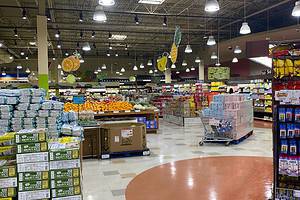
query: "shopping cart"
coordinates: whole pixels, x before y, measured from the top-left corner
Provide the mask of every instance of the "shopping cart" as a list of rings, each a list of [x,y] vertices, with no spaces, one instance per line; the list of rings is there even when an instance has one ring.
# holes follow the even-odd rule
[[[233,141],[231,132],[232,130],[232,120],[229,118],[221,116],[216,117],[203,115],[203,113],[202,112],[198,112],[199,115],[204,128],[204,136],[199,143],[200,146],[204,145],[204,143],[225,143],[226,146],[229,146],[232,141]]]

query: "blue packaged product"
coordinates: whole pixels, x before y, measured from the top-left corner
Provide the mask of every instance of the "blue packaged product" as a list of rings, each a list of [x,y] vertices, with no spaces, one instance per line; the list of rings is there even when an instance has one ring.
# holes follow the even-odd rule
[[[280,138],[285,139],[287,137],[286,128],[286,124],[280,124]]]
[[[293,156],[297,155],[298,151],[297,150],[297,141],[295,140],[291,140],[289,144],[289,155]]]
[[[289,122],[293,121],[293,109],[291,108],[287,108],[286,111],[286,121]]]
[[[296,108],[295,111],[295,122],[300,122],[300,108]]]
[[[286,121],[285,118],[286,114],[285,116],[285,108],[279,108],[279,121],[281,122],[285,122]]]
[[[294,138],[295,134],[294,133],[294,124],[288,124],[287,127],[287,137],[290,138]]]
[[[300,137],[300,124],[294,124],[294,134],[296,138]]]
[[[287,154],[288,152],[288,141],[286,140],[281,140],[281,145],[280,152],[283,154]]]

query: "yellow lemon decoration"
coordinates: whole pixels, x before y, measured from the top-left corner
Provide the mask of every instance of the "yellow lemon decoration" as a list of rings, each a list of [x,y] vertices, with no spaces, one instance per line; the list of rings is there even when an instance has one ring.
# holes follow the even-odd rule
[[[69,59],[71,59],[73,62],[73,67],[72,71],[77,71],[80,67],[80,61],[78,57],[74,56],[70,56]]]
[[[74,64],[73,63],[72,58],[71,60],[68,56],[68,58],[65,58],[62,63],[62,67],[63,71],[67,72],[71,72],[73,69]]]
[[[167,56],[162,56],[162,58],[158,59],[157,62],[157,67],[159,71],[164,72],[166,70],[167,60]]]
[[[173,43],[170,54],[171,56],[171,60],[173,64],[176,63],[178,55],[178,48],[175,43]]]

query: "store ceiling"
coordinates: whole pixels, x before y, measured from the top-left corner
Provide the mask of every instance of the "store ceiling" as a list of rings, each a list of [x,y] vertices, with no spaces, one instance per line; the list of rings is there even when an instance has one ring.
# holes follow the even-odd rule
[[[162,5],[154,6],[138,3],[138,0],[116,0],[116,5],[104,8],[108,19],[106,23],[97,23],[93,21],[93,13],[97,4],[97,0],[46,0],[47,6],[50,10],[51,19],[48,23],[49,57],[63,57],[66,52],[71,53],[77,48],[77,42],[82,47],[83,42],[89,42],[92,47],[92,51],[85,53],[84,57],[101,57],[106,55],[110,43],[113,48],[110,52],[114,56],[116,52],[121,57],[133,57],[148,59],[165,51],[169,51],[172,43],[175,26],[179,25],[183,30],[182,52],[188,42],[188,32],[190,35],[190,43],[195,52],[200,48],[206,48],[204,37],[211,33],[217,37],[219,23],[220,37],[221,41],[240,36],[238,33],[244,14],[244,0],[220,0],[220,12],[217,14],[208,14],[204,12],[204,8],[205,0],[166,0]],[[31,57],[36,57],[37,51],[36,46],[29,45],[29,42],[34,42],[36,35],[36,20],[38,0],[0,0],[0,41],[3,41],[6,47],[19,58],[26,58],[19,55],[23,51]],[[246,15],[249,16],[248,21],[254,33],[296,24],[298,22],[290,15],[295,1],[291,0],[246,0]],[[127,37],[124,41],[108,40],[109,34],[126,35]],[[59,30],[61,34],[60,41],[62,45],[62,49],[57,48],[58,41],[54,35]],[[25,8],[28,19],[22,20],[22,8]],[[135,15],[138,16],[140,24],[136,25],[134,19]],[[167,26],[162,25],[165,15],[167,18]],[[79,22],[80,11],[82,12],[83,22]],[[18,37],[13,36],[15,27],[18,32]],[[95,38],[91,38],[93,30],[95,33]],[[129,50],[124,50],[127,44]]]

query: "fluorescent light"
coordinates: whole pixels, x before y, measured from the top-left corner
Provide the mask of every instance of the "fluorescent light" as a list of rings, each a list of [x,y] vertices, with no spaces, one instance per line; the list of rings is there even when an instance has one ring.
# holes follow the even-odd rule
[[[176,65],[174,64],[172,64],[171,67],[172,69],[176,69]]]
[[[93,20],[96,21],[101,22],[105,22],[107,19],[105,12],[103,11],[103,7],[100,5],[98,5],[95,10],[93,17]]]
[[[23,66],[19,65],[18,64],[17,69],[22,69],[22,67]]]
[[[125,72],[125,68],[123,68],[122,67],[121,72]]]
[[[187,67],[186,72],[189,73],[190,71],[189,67],[188,69]]]
[[[151,80],[149,79],[143,79],[143,82],[151,82]]]
[[[83,59],[84,58],[80,59],[80,63],[84,63],[86,61]]]
[[[82,50],[85,51],[90,51],[91,49],[91,48],[88,42],[85,42],[83,45]]]
[[[24,56],[25,54],[22,50],[20,53],[21,56]]]
[[[133,68],[134,71],[137,71],[138,69],[139,68],[135,65]]]
[[[2,74],[2,76],[6,76],[7,75],[5,71],[3,71]]]
[[[31,41],[28,43],[32,46],[35,46],[36,44],[36,42],[35,41]]]
[[[236,46],[234,50],[235,55],[236,54],[238,54],[242,53],[242,51],[239,46]]]
[[[212,36],[209,36],[207,43],[208,46],[213,46],[217,43],[216,42],[214,38],[214,36],[210,35]]]
[[[182,66],[187,66],[187,62],[184,60],[183,59]]]
[[[297,17],[299,17],[300,15],[300,1],[296,1],[295,3],[295,7],[294,7],[292,12],[292,16]]]
[[[177,71],[176,70],[176,74],[179,74],[181,72]]]
[[[251,32],[251,30],[247,22],[243,22],[241,27],[240,30],[240,34],[247,35],[245,34],[250,34]]]
[[[107,69],[106,65],[104,63],[102,66],[102,69]]]
[[[218,59],[218,57],[216,53],[217,52],[212,52],[211,59],[213,60]]]
[[[219,61],[214,65],[219,66],[221,65]]]
[[[220,8],[219,4],[217,0],[206,0],[205,9],[206,12],[215,12],[220,10]]]
[[[139,3],[148,4],[160,5],[161,4],[166,0],[139,0],[138,4]]]
[[[232,61],[232,63],[238,63],[238,58],[236,57],[234,57]]]
[[[193,67],[192,66],[191,71],[195,71],[195,67]]]
[[[119,73],[120,76],[124,75],[122,74],[124,73]]]
[[[156,73],[159,71],[156,69],[153,71]]]
[[[120,72],[118,71],[116,71],[116,74],[120,74]]]
[[[103,6],[111,6],[115,5],[115,1],[113,0],[99,0],[99,4]]]
[[[119,40],[123,41],[124,40],[127,38],[127,35],[113,34],[111,37],[111,39],[115,40]]]
[[[100,72],[102,71],[100,67],[98,67],[97,71]]]
[[[94,74],[98,75],[96,74],[100,73],[98,71],[94,71]]]
[[[256,57],[252,58],[249,58],[250,60],[263,65],[267,67],[272,68],[272,58],[266,57]]]
[[[143,63],[141,63],[140,66],[141,69],[144,69],[145,67]]]
[[[186,46],[185,53],[192,53],[192,50],[191,45],[187,44],[189,45]]]
[[[196,57],[195,62],[196,63],[200,63],[201,62],[200,57]]]

